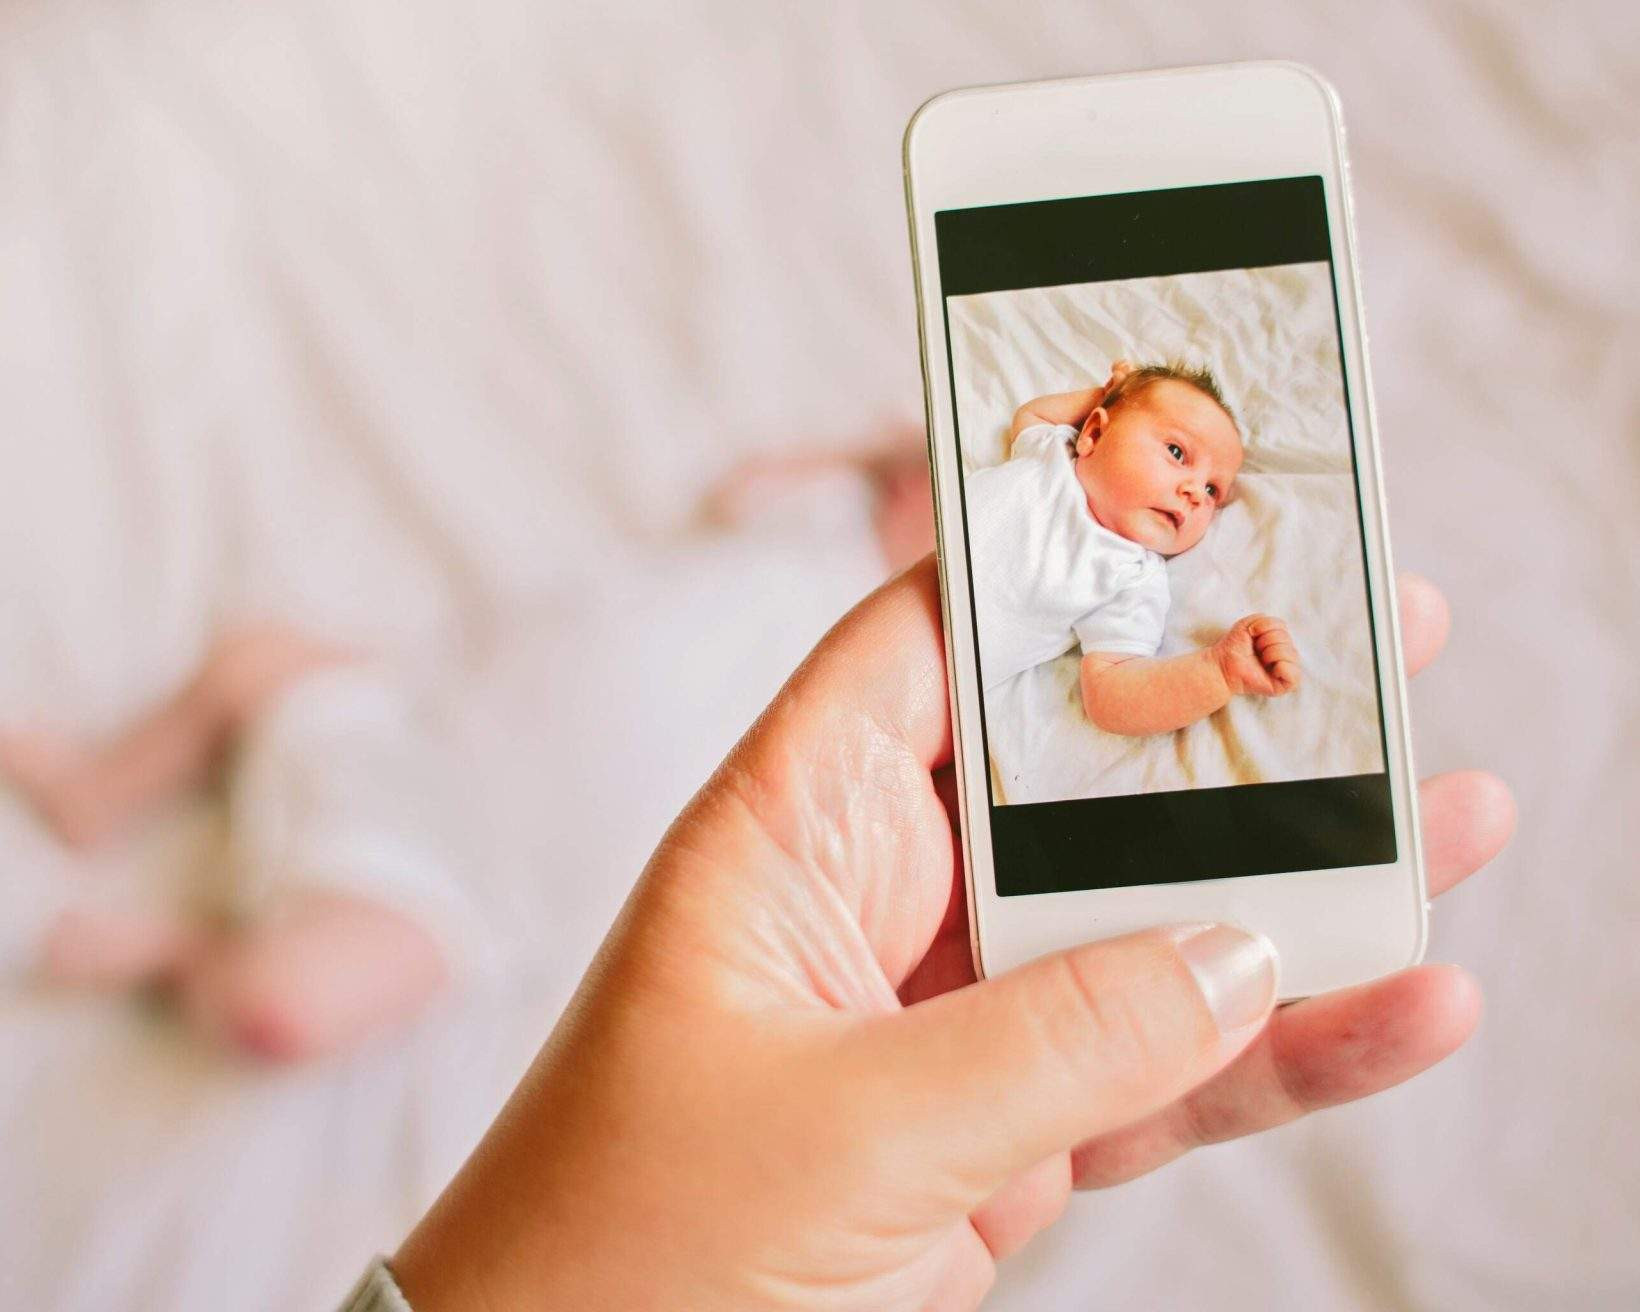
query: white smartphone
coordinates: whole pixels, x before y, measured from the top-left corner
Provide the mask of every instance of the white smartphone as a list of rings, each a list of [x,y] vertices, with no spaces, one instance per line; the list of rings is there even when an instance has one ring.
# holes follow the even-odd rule
[[[980,974],[992,974],[1051,950],[1162,923],[1225,921],[1267,934],[1280,953],[1282,997],[1299,997],[1376,977],[1422,958],[1427,915],[1390,550],[1372,409],[1339,104],[1327,82],[1304,66],[1273,61],[957,90],[926,102],[908,125],[904,143],[973,949]]]

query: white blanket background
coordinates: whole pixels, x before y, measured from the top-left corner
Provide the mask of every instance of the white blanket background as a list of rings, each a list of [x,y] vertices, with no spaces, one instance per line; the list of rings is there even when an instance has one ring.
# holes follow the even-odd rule
[[[1348,114],[1396,555],[1449,589],[1457,619],[1447,657],[1412,694],[1419,766],[1493,765],[1519,789],[1522,833],[1493,871],[1437,905],[1432,956],[1466,961],[1487,987],[1489,1019],[1464,1054],[1391,1095],[1189,1158],[1131,1187],[1075,1199],[1063,1224],[1004,1267],[995,1309],[1619,1309],[1640,1302],[1640,1177],[1630,1125],[1640,1090],[1640,880],[1635,879],[1640,543],[1636,120],[1640,68],[1631,6],[1100,3],[540,4],[533,0],[14,0],[0,9],[0,614],[0,714],[107,728],[183,677],[217,616],[269,609],[364,636],[437,665],[495,847],[471,877],[536,913],[515,915],[525,970],[504,998],[452,1003],[407,1037],[330,1066],[272,1076],[232,1066],[135,1004],[0,993],[0,1304],[44,1312],[328,1308],[374,1249],[391,1247],[459,1162],[547,1029],[660,828],[806,643],[862,584],[859,522],[762,545],[674,544],[695,492],[740,452],[810,449],[920,408],[899,154],[900,128],[924,97],[959,84],[1240,58],[1302,57],[1338,83]],[[17,809],[0,800],[0,915],[19,914],[60,857]]]
[[[1238,698],[1218,713],[1175,733],[1127,739],[1090,726],[1080,706],[1077,651],[1022,673],[986,694],[986,730],[998,800],[1017,803],[1372,773],[1384,768],[1373,661],[1329,268],[1325,262],[951,297],[948,309],[963,460],[969,470],[1000,462],[1012,413],[1032,397],[1100,382],[1116,358],[1140,364],[1175,358],[1212,367],[1244,431],[1245,457],[1234,495],[1200,545],[1168,562],[1172,603],[1160,656],[1172,656],[1213,642],[1241,616],[1260,611],[1285,618],[1299,647],[1305,675],[1300,688],[1280,699]]]

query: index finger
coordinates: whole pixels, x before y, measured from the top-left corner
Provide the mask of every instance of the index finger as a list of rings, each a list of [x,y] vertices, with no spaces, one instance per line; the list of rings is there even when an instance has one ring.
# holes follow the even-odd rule
[[[1445,597],[1431,581],[1419,574],[1404,572],[1397,577],[1397,597],[1404,659],[1408,675],[1416,674],[1429,665],[1444,647],[1450,627],[1450,613]]]

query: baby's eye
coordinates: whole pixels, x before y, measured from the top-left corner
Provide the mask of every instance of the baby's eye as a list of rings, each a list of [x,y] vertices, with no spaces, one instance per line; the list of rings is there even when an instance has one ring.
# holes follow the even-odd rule
[[[1167,449],[1171,456],[1177,461],[1182,461],[1184,453],[1182,447],[1176,443],[1171,442],[1167,444]]]
[[[1206,486],[1206,492],[1213,501],[1217,502],[1220,495],[1218,485],[1209,482]]]

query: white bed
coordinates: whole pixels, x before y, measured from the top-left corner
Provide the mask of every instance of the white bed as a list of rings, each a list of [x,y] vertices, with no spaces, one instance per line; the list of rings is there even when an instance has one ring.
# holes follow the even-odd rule
[[[677,562],[672,548],[697,489],[740,452],[800,449],[918,409],[919,387],[898,151],[900,127],[926,95],[964,83],[1274,54],[1313,61],[1340,85],[1349,119],[1396,556],[1447,586],[1458,617],[1448,658],[1412,695],[1419,766],[1494,765],[1519,789],[1523,832],[1493,873],[1438,904],[1433,956],[1467,961],[1486,984],[1490,1018],[1468,1051],[1394,1095],[1180,1163],[1133,1187],[1075,1200],[1063,1224],[1005,1267],[995,1309],[1630,1309],[1640,1301],[1640,1171],[1628,1127],[1640,1090],[1640,883],[1634,873],[1640,472],[1634,118],[1640,85],[1631,6],[1583,2],[1551,10],[1265,2],[1232,8],[913,0],[901,4],[589,6],[438,0],[17,0],[0,10],[0,443],[0,713],[112,724],[180,676],[221,612],[269,606],[451,661],[469,674],[453,694],[496,850],[472,874],[518,902],[522,970],[499,999],[456,1002],[403,1040],[330,1067],[273,1076],[232,1068],[139,1006],[0,993],[0,1305],[44,1312],[328,1308],[374,1249],[391,1245],[457,1164],[546,1030],[657,831],[803,643],[861,582],[858,520],[734,557]],[[21,814],[0,800],[0,915],[56,860]],[[612,646],[575,641],[581,619],[610,625],[654,607]],[[663,739],[643,717],[687,711]]]
[[[983,468],[1003,460],[1003,440],[1015,409],[1035,396],[1091,385],[1119,358],[1145,364],[1177,358],[1212,367],[1243,429],[1246,454],[1236,493],[1199,547],[1168,562],[1171,606],[1161,657],[1210,644],[1243,615],[1262,611],[1286,619],[1301,653],[1305,676],[1301,688],[1281,699],[1238,698],[1216,715],[1171,734],[1128,739],[1093,728],[1080,710],[1075,652],[992,687],[985,699],[986,730],[997,800],[1008,804],[1379,772],[1383,759],[1348,431],[1328,264],[1323,262],[954,297],[947,307],[965,469]]]

